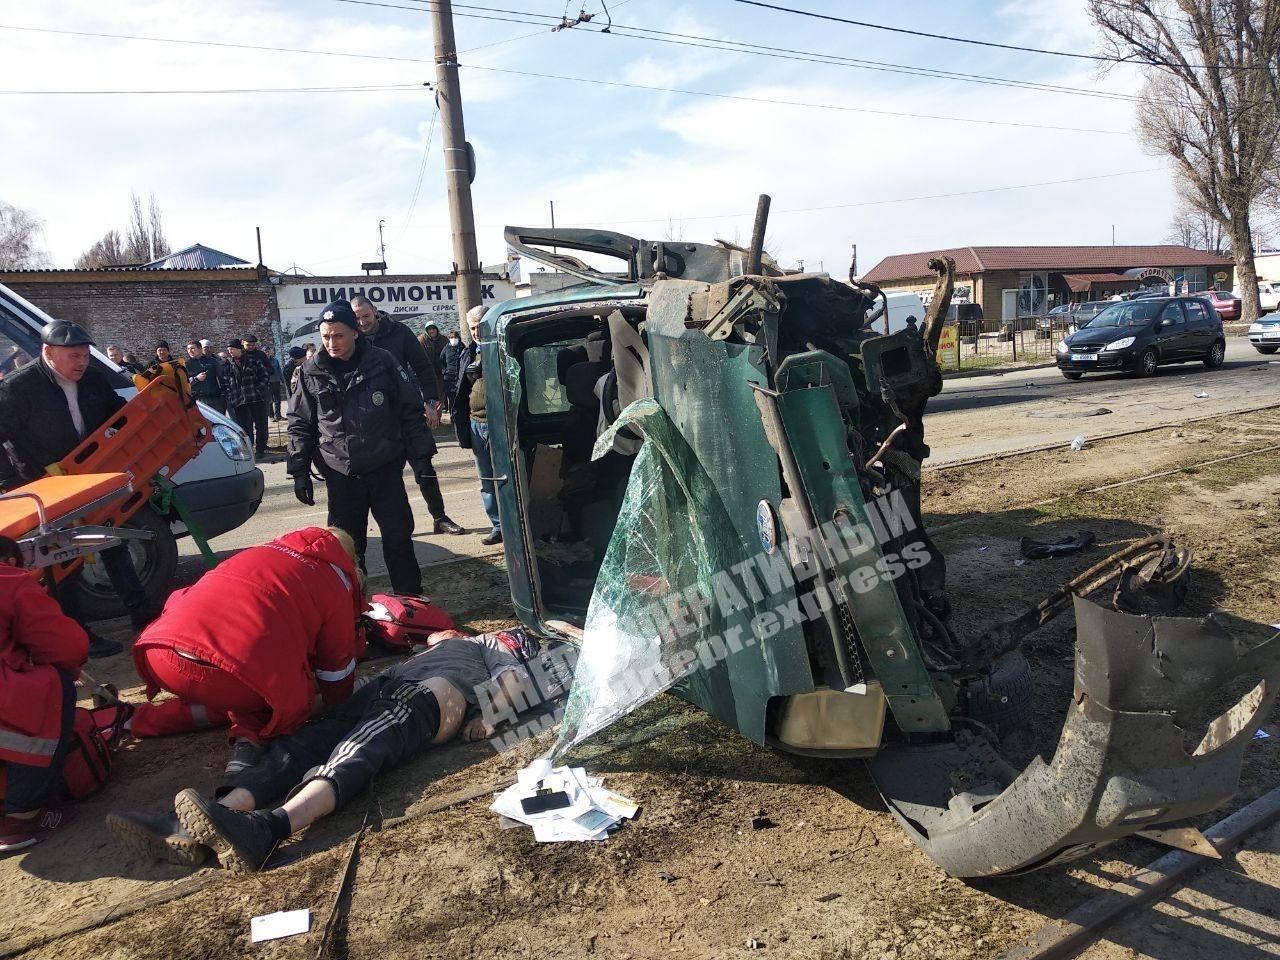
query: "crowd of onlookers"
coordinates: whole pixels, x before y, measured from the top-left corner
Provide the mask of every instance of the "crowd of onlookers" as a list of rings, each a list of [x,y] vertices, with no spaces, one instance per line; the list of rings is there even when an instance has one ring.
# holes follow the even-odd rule
[[[142,374],[167,362],[184,366],[195,398],[232,417],[248,435],[260,457],[267,449],[269,422],[283,420],[283,408],[300,368],[319,349],[315,343],[289,347],[282,362],[273,345],[263,343],[252,333],[217,349],[208,338],[187,342],[184,356],[175,353],[167,340],[158,340],[150,357],[112,345],[106,347],[108,357],[130,374]],[[434,366],[443,389],[442,412],[446,412],[459,380],[459,365],[465,349],[456,330],[445,337],[433,323],[417,338]]]

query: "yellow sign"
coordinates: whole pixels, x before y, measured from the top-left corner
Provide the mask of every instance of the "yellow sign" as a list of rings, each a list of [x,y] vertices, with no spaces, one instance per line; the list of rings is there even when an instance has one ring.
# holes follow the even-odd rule
[[[937,351],[938,355],[940,356],[948,352],[954,353],[958,344],[958,329],[956,326],[947,324],[942,328]]]

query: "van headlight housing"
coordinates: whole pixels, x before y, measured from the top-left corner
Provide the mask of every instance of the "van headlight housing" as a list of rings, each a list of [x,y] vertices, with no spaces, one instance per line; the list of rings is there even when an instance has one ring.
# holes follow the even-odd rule
[[[1058,342],[1056,349],[1057,353],[1064,354],[1068,352],[1069,348],[1067,343],[1065,339]]]
[[[212,436],[219,444],[230,459],[234,461],[249,461],[253,459],[252,449],[246,436],[240,431],[225,424],[215,423],[212,428]]]
[[[1114,351],[1124,349],[1133,345],[1136,337],[1128,336],[1112,342],[1106,345],[1103,349],[1105,351]]]

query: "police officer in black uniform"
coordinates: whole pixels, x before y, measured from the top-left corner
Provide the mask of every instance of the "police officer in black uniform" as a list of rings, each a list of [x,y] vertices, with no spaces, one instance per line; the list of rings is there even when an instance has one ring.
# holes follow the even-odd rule
[[[350,302],[357,319],[360,332],[376,346],[389,352],[412,377],[423,398],[423,411],[429,430],[435,429],[440,423],[439,400],[442,392],[436,364],[410,329],[375,307],[371,300],[359,293]],[[442,493],[431,459],[438,450],[429,431],[430,453],[412,464],[416,480],[433,521],[433,533],[464,534],[465,530],[447,516]]]
[[[419,391],[396,359],[360,334],[356,317],[347,300],[336,300],[322,311],[320,329],[323,349],[303,364],[288,406],[288,473],[294,479],[295,495],[304,504],[315,505],[310,466],[317,453],[328,496],[328,523],[352,535],[363,570],[369,512],[377,522],[394,593],[421,594],[421,574],[412,543],[414,522],[402,476],[404,465],[429,456],[432,448]]]
[[[0,458],[0,488],[7,489],[44,476],[47,466],[57,463],[125,405],[102,371],[92,365],[90,348],[94,343],[86,330],[75,323],[55,320],[43,327],[41,357],[0,382],[0,443],[5,455]],[[139,578],[125,543],[99,553],[103,567],[136,627],[140,629],[154,618],[155,610]],[[102,657],[121,652],[123,646],[87,630],[90,638],[90,657]],[[59,598],[66,614],[84,624],[74,589],[63,589]]]

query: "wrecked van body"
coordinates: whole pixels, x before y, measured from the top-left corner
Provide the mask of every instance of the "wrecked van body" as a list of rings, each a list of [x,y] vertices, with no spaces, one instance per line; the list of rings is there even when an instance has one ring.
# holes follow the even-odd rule
[[[1198,814],[1226,802],[1238,785],[1244,748],[1273,705],[1280,676],[1280,639],[1250,641],[1220,621],[1154,617],[1141,609],[1180,596],[1190,558],[1160,537],[1141,542],[1098,564],[1046,602],[977,638],[952,629],[945,561],[919,515],[925,408],[943,384],[934,354],[953,286],[953,265],[937,261],[938,285],[923,323],[889,334],[879,290],[818,275],[783,275],[772,264],[730,244],[654,243],[602,231],[507,228],[512,249],[582,278],[584,286],[497,306],[485,317],[481,348],[496,481],[513,601],[524,624],[545,635],[565,637],[562,622],[582,625],[581,652],[556,751],[562,752],[659,693],[671,689],[756,742],[803,755],[865,758],[890,810],[917,844],[953,876],[1013,874],[1080,856],[1127,834]],[[1075,689],[1055,754],[1017,771],[1000,754],[1000,738],[1030,720],[1030,668],[1018,647],[1022,638],[1071,606],[1077,621]],[[1188,745],[1191,713],[1213,695],[1246,677],[1252,689]],[[620,259],[625,275],[593,269],[575,255]],[[1110,609],[1085,598],[1115,584]]]

